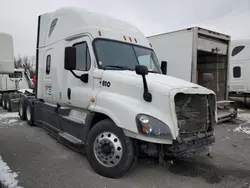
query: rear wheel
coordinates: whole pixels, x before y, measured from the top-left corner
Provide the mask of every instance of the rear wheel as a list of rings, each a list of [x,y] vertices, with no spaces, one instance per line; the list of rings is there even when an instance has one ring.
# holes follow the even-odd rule
[[[99,174],[106,177],[113,178],[117,178],[122,176],[132,168],[137,160],[137,153],[132,138],[126,137],[121,129],[115,125],[113,121],[107,119],[99,122],[90,130],[87,141],[86,147],[87,157],[90,164],[93,169]]]
[[[5,109],[6,109],[6,94],[3,94],[2,97],[2,108]]]
[[[19,115],[21,120],[25,120],[26,119],[25,110],[25,104],[23,98],[21,98],[19,102],[18,109]]]
[[[12,110],[12,106],[11,99],[9,95],[7,95],[6,98],[5,103],[6,101],[6,108],[10,113]]]
[[[30,126],[34,126],[34,117],[33,113],[34,115],[33,111],[33,107],[31,103],[32,102],[28,102],[27,106],[26,107],[26,114],[25,112],[26,116],[27,122]]]

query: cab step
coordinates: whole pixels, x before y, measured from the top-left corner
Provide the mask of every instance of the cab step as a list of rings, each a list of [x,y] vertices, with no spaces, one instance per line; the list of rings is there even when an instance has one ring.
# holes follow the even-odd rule
[[[83,146],[84,145],[82,141],[79,139],[65,132],[60,132],[59,135],[60,137],[69,142],[72,143],[77,146]]]

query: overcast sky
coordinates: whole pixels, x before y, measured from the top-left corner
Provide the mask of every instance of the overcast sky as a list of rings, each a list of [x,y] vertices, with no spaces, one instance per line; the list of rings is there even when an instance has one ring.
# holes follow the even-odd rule
[[[192,26],[199,26],[214,30],[231,35],[232,39],[245,38],[250,38],[250,0],[179,0],[1,0],[0,13],[0,32],[7,32],[13,35],[14,41],[15,55],[35,55],[37,20],[37,15],[54,10],[64,6],[75,6],[84,8],[96,12],[107,14],[110,16],[129,22],[134,25],[139,29],[147,36],[180,29]]]

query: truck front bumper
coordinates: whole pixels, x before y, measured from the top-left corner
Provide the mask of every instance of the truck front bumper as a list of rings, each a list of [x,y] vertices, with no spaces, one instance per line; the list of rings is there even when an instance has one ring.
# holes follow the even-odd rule
[[[177,139],[170,147],[166,147],[164,148],[165,152],[164,152],[166,157],[171,157],[175,156],[175,157],[179,156],[183,156],[191,154],[199,153],[204,152],[208,150],[208,146],[212,145],[215,142],[215,138],[212,132],[208,133],[202,133],[196,136],[194,136],[186,138],[182,138],[178,137]]]

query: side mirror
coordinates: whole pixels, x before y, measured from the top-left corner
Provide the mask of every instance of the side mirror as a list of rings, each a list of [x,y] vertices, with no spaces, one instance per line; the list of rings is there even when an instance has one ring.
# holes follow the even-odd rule
[[[85,83],[88,83],[88,74],[83,74],[80,76],[80,80]]]
[[[167,73],[167,62],[166,61],[162,61],[161,64],[161,70],[164,75],[168,74]]]
[[[135,70],[136,74],[144,76],[148,74],[148,68],[146,66],[142,65],[136,65]]]
[[[136,65],[135,70],[136,74],[141,75],[142,77],[144,90],[143,97],[145,101],[150,102],[152,101],[152,96],[148,89],[147,83],[146,76],[148,73],[148,68],[146,66],[142,65]]]
[[[76,48],[74,47],[66,47],[65,50],[64,68],[67,70],[75,70],[76,68]]]

